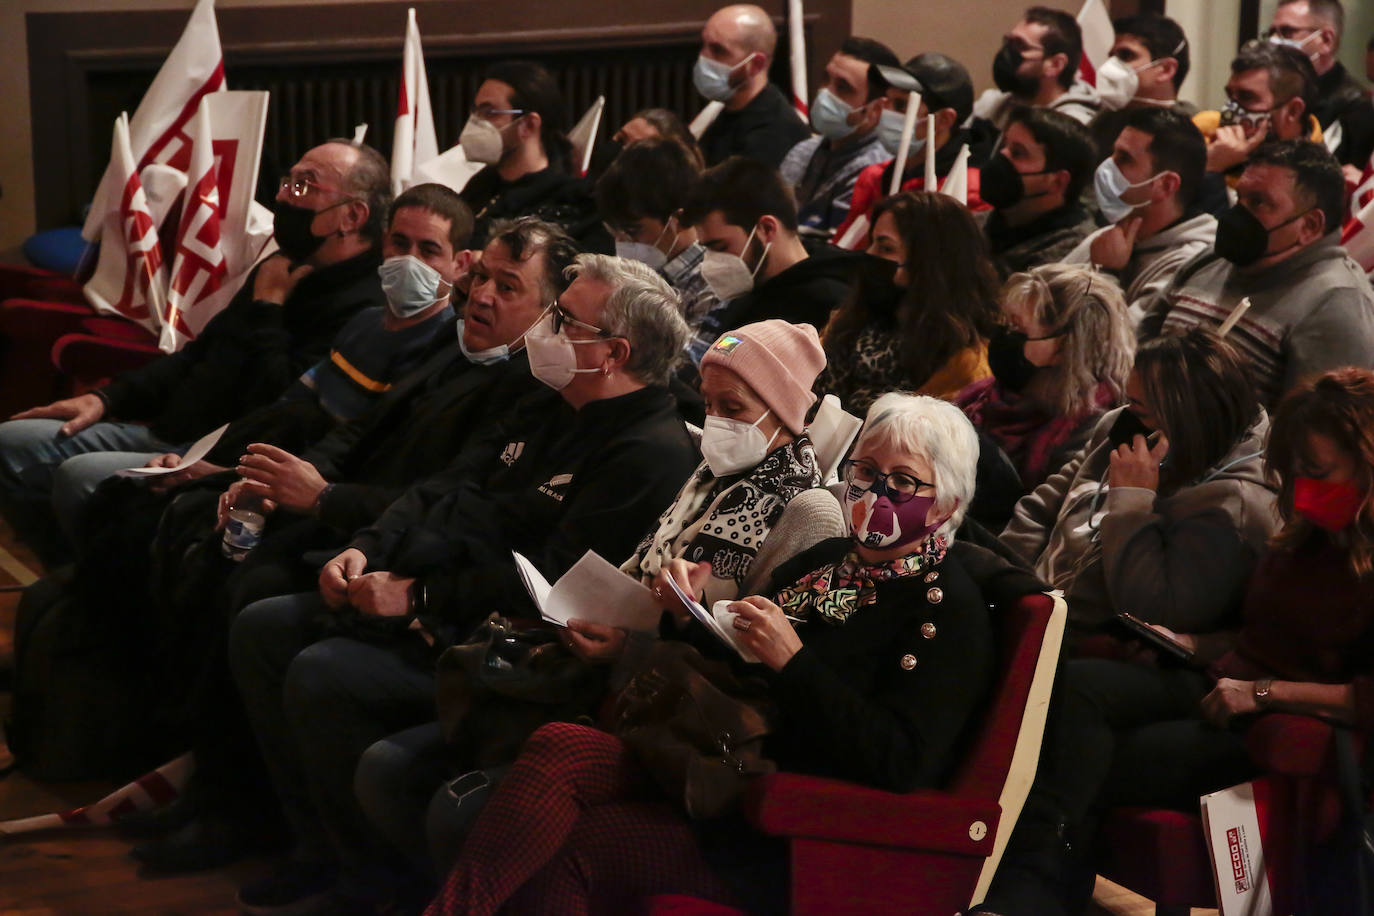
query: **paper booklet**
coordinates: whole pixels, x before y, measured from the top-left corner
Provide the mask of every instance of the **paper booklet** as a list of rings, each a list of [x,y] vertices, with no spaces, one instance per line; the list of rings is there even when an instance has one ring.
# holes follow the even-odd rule
[[[175,473],[189,467],[204,458],[219,440],[229,424],[226,423],[195,442],[184,455],[180,464],[175,467],[136,467],[124,469],[116,472],[116,476],[143,477],[152,477]]]
[[[704,606],[682,590],[675,580],[666,576],[671,589],[697,620],[725,644],[735,650],[743,660],[749,663],[759,663],[759,659],[737,640],[739,631],[734,628],[733,621],[738,615],[727,610],[732,601],[726,598],[714,603],[711,613],[707,611]]]
[[[570,618],[641,632],[656,633],[662,612],[649,589],[636,579],[622,572],[589,549],[555,584],[551,585],[529,560],[518,552],[512,551],[516,566],[530,595],[545,621],[565,627]]]

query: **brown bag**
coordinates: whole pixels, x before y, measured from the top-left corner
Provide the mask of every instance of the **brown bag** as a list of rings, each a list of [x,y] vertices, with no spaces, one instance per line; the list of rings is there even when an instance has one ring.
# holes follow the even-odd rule
[[[747,778],[777,770],[774,763],[763,756],[764,739],[769,732],[773,706],[761,679],[739,678],[726,663],[705,659],[694,647],[679,641],[656,642],[645,662],[621,691],[612,713],[611,730],[629,746],[664,791],[681,802],[691,818],[712,818],[728,812],[738,801]]]
[[[470,769],[484,769],[514,761],[527,737],[542,724],[554,721],[581,721],[591,724],[597,703],[604,694],[606,675],[602,669],[576,658],[558,639],[555,628],[548,626],[527,627],[494,613],[464,643],[447,648],[438,659],[436,676],[437,710],[443,736],[458,755],[460,765]]]

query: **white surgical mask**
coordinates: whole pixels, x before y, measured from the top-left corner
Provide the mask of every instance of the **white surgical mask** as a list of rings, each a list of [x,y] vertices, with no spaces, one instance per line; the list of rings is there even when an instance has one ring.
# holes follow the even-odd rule
[[[1119,222],[1137,208],[1148,203],[1132,204],[1123,200],[1122,195],[1129,190],[1146,186],[1165,173],[1158,173],[1143,181],[1132,184],[1122,173],[1113,158],[1108,158],[1101,163],[1095,172],[1094,187],[1097,203],[1104,217],[1111,223]]]
[[[459,142],[463,150],[464,155],[469,161],[486,164],[494,164],[500,161],[504,152],[504,144],[502,131],[486,119],[471,113],[460,135]]]
[[[1314,62],[1319,55],[1315,54],[1307,54],[1305,47],[1308,43],[1321,34],[1320,30],[1312,32],[1303,39],[1288,39],[1276,34],[1270,36],[1268,40],[1272,44],[1289,47],[1307,55]]]
[[[449,293],[439,294],[439,288],[445,282],[439,272],[413,255],[400,255],[385,260],[377,269],[390,312],[398,319],[405,319],[413,316],[448,297]]]
[[[716,416],[706,416],[701,443],[701,452],[714,477],[721,478],[755,467],[762,462],[778,432],[766,439],[758,426],[772,411],[767,411],[753,423]]]
[[[571,340],[561,332],[552,332],[552,314],[547,320],[541,319],[533,328],[526,332],[525,343],[531,374],[537,379],[555,390],[560,391],[572,381],[576,374],[600,372],[597,368],[583,369],[577,368],[574,345],[602,342],[601,338]]]
[[[891,109],[885,109],[881,114],[877,130],[880,143],[888,153],[894,157],[898,156],[905,119],[905,114]],[[923,153],[927,140],[926,136],[918,136],[925,128],[919,120],[909,145],[908,162],[912,161]]]
[[[705,98],[712,101],[727,101],[736,91],[730,84],[731,74],[739,67],[745,64],[753,57],[752,53],[733,67],[700,55],[693,69],[693,84],[697,91]]]
[[[810,121],[815,130],[829,140],[838,141],[850,136],[857,128],[849,124],[847,119],[856,110],[838,98],[827,88],[821,88],[815,97],[810,109]]]
[[[667,256],[658,246],[668,231],[671,220],[665,222],[664,228],[653,244],[635,241],[615,240],[615,251],[617,257],[640,261],[655,270],[661,270],[668,260]],[[677,240],[679,233],[675,233],[669,247],[669,251]]]
[[[509,358],[510,352],[509,346],[505,344],[482,350],[470,350],[465,341],[464,332],[465,324],[463,319],[459,319],[457,323],[457,331],[460,350],[468,361],[477,365],[489,365],[505,361]]]
[[[772,243],[765,248],[754,268],[750,269],[739,255],[708,250],[704,254],[700,269],[701,275],[717,299],[722,302],[738,297],[753,289],[756,275],[764,262]],[[743,250],[747,252],[756,232],[756,226],[747,238]]]
[[[1117,56],[1111,56],[1098,70],[1096,76],[1096,91],[1103,105],[1108,109],[1117,110],[1125,108],[1139,91],[1139,72]]]

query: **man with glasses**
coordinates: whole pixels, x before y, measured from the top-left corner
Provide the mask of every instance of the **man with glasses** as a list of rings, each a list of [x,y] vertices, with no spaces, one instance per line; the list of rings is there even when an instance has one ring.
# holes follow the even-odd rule
[[[280,252],[258,265],[233,300],[183,349],[125,373],[95,391],[22,412],[0,427],[0,496],[7,519],[37,548],[56,558],[67,552],[54,528],[48,501],[56,488],[64,505],[80,506],[99,482],[118,469],[137,465],[186,443],[280,395],[304,370],[327,356],[334,336],[362,308],[386,305],[378,275],[380,238],[390,197],[387,161],[372,148],[334,139],[307,152],[282,180],[274,208],[275,234]]]
[[[645,264],[601,255],[579,255],[572,269],[573,280],[544,318],[524,336],[532,374],[548,387],[510,407],[496,433],[467,448],[446,473],[408,491],[376,523],[356,534],[350,547],[324,565],[317,592],[268,599],[250,605],[235,619],[229,661],[295,839],[294,856],[275,874],[243,887],[238,899],[247,912],[301,911],[313,899],[375,900],[377,888],[362,885],[394,857],[372,833],[353,794],[354,770],[364,750],[377,740],[434,718],[434,655],[423,646],[426,639],[438,647],[463,638],[491,612],[534,619],[538,614],[521,582],[511,551],[525,555],[550,582],[565,573],[589,549],[616,564],[630,553],[697,464],[697,454],[665,385],[688,336],[674,292]],[[321,615],[374,634],[389,621],[395,637],[326,638]],[[530,409],[551,399],[563,402],[552,418],[546,409]],[[331,912],[345,911],[343,900],[334,900]]]
[[[1357,179],[1374,149],[1374,109],[1368,91],[1354,80],[1337,58],[1344,26],[1344,11],[1340,0],[1280,0],[1266,36],[1270,42],[1287,45],[1306,55],[1312,63],[1317,76],[1317,99],[1312,110],[1328,140],[1328,146],[1346,168],[1347,179]]]
[[[487,242],[492,222],[531,215],[563,227],[585,250],[612,251],[610,239],[605,236],[585,181],[578,178],[568,137],[565,100],[551,73],[535,62],[514,60],[497,63],[488,68],[477,92],[459,140],[468,161],[486,164],[463,188],[459,195],[477,216],[472,243],[479,248]]]
[[[1310,60],[1302,53],[1292,48],[1263,41],[1251,41],[1244,44],[1230,65],[1231,75],[1226,84],[1227,104],[1221,111],[1202,111],[1193,119],[1207,142],[1207,173],[1201,205],[1210,212],[1220,214],[1229,204],[1227,188],[1233,188],[1252,153],[1264,142],[1308,138],[1320,143],[1323,137],[1321,129],[1312,113],[1316,100],[1316,77]]]

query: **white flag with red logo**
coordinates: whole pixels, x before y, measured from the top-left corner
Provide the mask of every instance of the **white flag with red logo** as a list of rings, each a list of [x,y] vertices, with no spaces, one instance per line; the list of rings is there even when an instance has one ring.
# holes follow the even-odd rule
[[[788,0],[788,19],[792,101],[793,106],[802,120],[809,123],[806,60],[804,30],[803,5],[802,0]]]
[[[1107,60],[1115,40],[1115,36],[1110,15],[1103,0],[1086,0],[1077,17],[1082,36],[1082,54],[1079,68],[1081,77],[1091,85],[1095,85],[1096,73]]]
[[[1374,199],[1370,199],[1368,203],[1351,217],[1345,224],[1342,235],[1342,243],[1350,257],[1358,263],[1367,274],[1374,275]]]
[[[968,163],[970,152],[968,144],[963,144],[955,162],[939,188],[939,192],[952,197],[967,207],[968,183]]]
[[[1370,160],[1366,165],[1351,195],[1349,206],[1352,213],[1357,212],[1374,200],[1374,154],[1371,154]]]
[[[94,803],[59,812],[0,822],[0,838],[60,828],[97,827],[109,825],[137,812],[152,810],[170,803],[181,795],[195,769],[194,756],[188,752],[123,786]]]
[[[97,310],[117,314],[156,332],[165,302],[166,274],[157,225],[150,210],[131,146],[127,113],[121,113],[114,125],[110,165],[106,173],[107,179],[112,177],[120,193],[108,199],[104,211],[92,210],[91,217],[98,220],[98,236],[102,241],[98,262],[93,275],[83,290],[87,299]]]
[[[149,164],[164,163],[183,172],[188,167],[191,153],[188,127],[204,95],[224,89],[223,59],[212,0],[198,0],[185,30],[163,64],[127,125],[128,142],[139,174]],[[113,157],[97,189],[82,235],[90,242],[101,240],[103,216],[123,195],[127,179]]]
[[[222,92],[205,98],[191,126],[192,152],[175,235],[175,246],[165,306],[160,323],[160,349],[172,353],[198,334],[215,315],[225,307],[244,282],[251,267],[265,251],[272,226],[251,218],[268,104],[267,92]]]
[[[605,95],[599,95],[592,105],[567,135],[573,149],[573,165],[579,177],[585,176],[589,168],[598,130],[605,104]]]
[[[416,165],[428,162],[438,156],[439,152],[431,105],[420,35],[414,8],[409,8],[403,51],[403,64],[393,142],[391,169],[393,193],[398,194],[414,183],[413,173]]]

